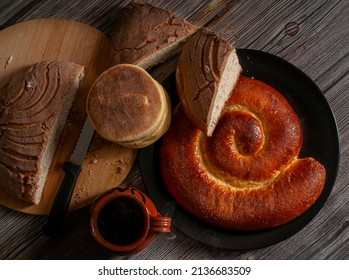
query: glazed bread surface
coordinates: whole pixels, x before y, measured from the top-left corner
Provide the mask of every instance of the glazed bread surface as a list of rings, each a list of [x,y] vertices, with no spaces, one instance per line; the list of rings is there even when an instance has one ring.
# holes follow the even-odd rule
[[[36,64],[14,75],[3,87],[0,92],[0,169],[1,187],[14,196],[37,205],[41,199],[43,190],[52,160],[80,81],[84,75],[84,67],[75,63],[66,61],[44,61]]]
[[[190,122],[181,104],[176,111],[169,131],[165,134],[160,150],[160,164],[163,181],[171,194],[182,207],[202,220],[214,226],[225,229],[242,231],[261,230],[283,225],[299,216],[315,203],[322,191],[326,177],[325,167],[313,158],[298,158],[302,143],[302,127],[298,117],[286,100],[278,91],[262,82],[241,76],[232,95],[224,108],[222,116],[212,136],[208,137]]]

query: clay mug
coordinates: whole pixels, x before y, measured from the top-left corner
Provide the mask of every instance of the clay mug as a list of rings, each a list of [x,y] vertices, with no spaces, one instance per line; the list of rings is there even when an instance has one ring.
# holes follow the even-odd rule
[[[154,239],[157,233],[171,232],[171,217],[164,217],[157,211],[156,207],[149,197],[138,189],[126,186],[119,186],[108,191],[97,198],[90,208],[90,226],[91,234],[97,242],[104,247],[118,254],[132,254],[140,251],[147,247]]]

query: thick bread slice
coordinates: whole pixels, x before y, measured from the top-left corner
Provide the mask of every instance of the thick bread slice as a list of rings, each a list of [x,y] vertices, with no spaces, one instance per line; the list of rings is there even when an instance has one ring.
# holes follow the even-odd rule
[[[187,42],[184,46],[178,62],[176,73],[176,79],[177,89],[180,100],[187,115],[194,124],[208,136],[211,136],[214,130],[220,116],[225,103],[229,97],[240,75],[241,67],[234,47],[228,42],[213,32],[205,28],[200,28]]]
[[[38,63],[12,77],[0,90],[0,186],[16,197],[31,203],[38,204],[41,198],[47,175],[62,131],[80,81],[83,77],[84,67],[72,62],[63,61],[59,62],[47,61]]]
[[[132,3],[125,8],[117,20],[115,29],[112,36],[111,51],[111,60],[113,65],[125,63],[128,64],[135,64],[145,69],[148,69],[158,64],[163,62],[172,56],[180,52],[182,46],[187,38],[197,30],[194,25],[174,14],[157,7],[147,4]]]

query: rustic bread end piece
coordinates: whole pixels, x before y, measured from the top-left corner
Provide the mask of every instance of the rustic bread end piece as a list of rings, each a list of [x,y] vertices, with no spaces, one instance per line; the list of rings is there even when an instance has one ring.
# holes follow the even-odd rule
[[[214,130],[223,109],[225,103],[231,94],[241,72],[241,67],[234,47],[228,42],[213,32],[205,28],[200,28],[187,42],[184,46],[177,66],[176,75],[176,80],[178,95],[186,113],[193,123],[208,136],[211,136]]]
[[[127,6],[118,17],[112,39],[110,54],[113,65],[120,64],[135,64],[145,69],[148,69],[165,61],[181,51],[182,46],[190,35],[194,33],[197,29],[194,25],[178,16],[160,8],[148,4],[132,3]]]
[[[50,61],[36,63],[28,69],[14,75],[0,90],[0,186],[13,196],[37,205],[41,199],[43,190],[52,160],[80,81],[84,75],[84,67],[75,63],[66,61],[56,62]]]

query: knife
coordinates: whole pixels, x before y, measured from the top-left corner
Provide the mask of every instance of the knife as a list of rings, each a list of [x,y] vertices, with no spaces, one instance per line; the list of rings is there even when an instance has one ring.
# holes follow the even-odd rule
[[[48,236],[53,237],[58,233],[67,214],[71,199],[75,186],[77,180],[81,171],[81,167],[88,149],[94,133],[94,129],[88,117],[87,117],[77,143],[69,161],[68,161],[63,164],[63,168],[65,175],[63,182],[60,186],[53,203],[48,217],[47,222],[43,227],[43,233]]]

